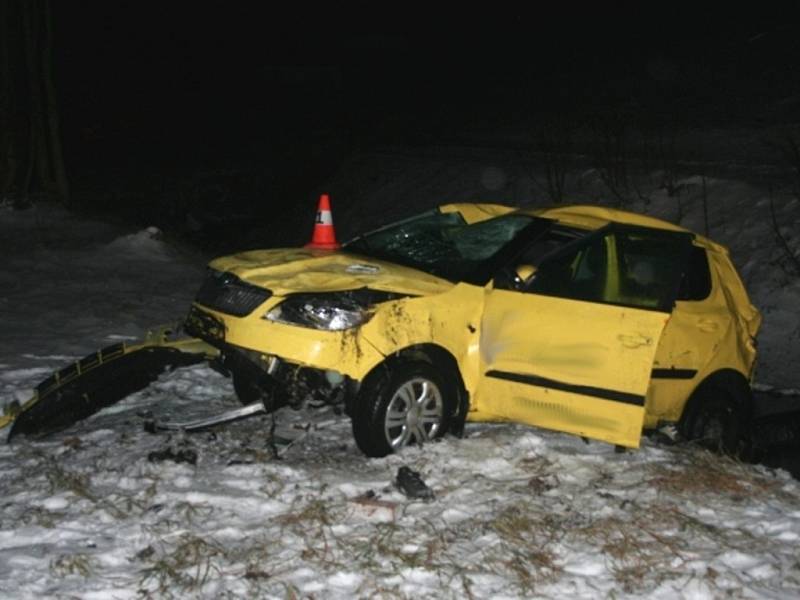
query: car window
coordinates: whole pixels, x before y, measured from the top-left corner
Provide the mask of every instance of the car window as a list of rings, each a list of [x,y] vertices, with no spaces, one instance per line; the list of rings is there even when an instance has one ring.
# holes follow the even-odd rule
[[[518,252],[517,245],[527,239],[527,235],[550,226],[551,221],[517,213],[512,213],[470,224],[466,223],[459,213],[432,212],[362,235],[345,245],[345,249],[359,254],[408,266],[454,281],[465,281],[482,285],[486,282],[500,260],[507,260],[506,254],[511,251]]]
[[[568,243],[573,242],[579,238],[586,237],[590,232],[558,226],[554,226],[545,231],[526,247],[515,260],[516,264],[540,265],[546,258],[554,254]]]
[[[706,299],[709,295],[711,291],[711,278],[707,254],[705,249],[697,246],[692,246],[687,269],[682,279],[677,299],[684,301],[700,301]]]
[[[608,268],[608,258],[605,237],[594,236],[589,242],[565,251],[556,253],[553,257],[543,259],[530,286],[529,292],[588,301],[603,301]]]
[[[619,283],[617,287],[617,302],[633,306],[655,308],[663,304],[665,297],[674,293],[674,285],[684,270],[683,260],[678,260],[679,254],[675,253],[674,243],[670,236],[656,236],[647,231],[628,231],[615,233],[616,246],[618,253],[618,267]]]
[[[678,282],[686,270],[687,257],[685,250],[690,238],[680,233],[657,231],[643,228],[609,227],[580,241],[569,244],[549,257],[543,259],[526,291],[535,293],[579,300],[669,311],[676,293]]]

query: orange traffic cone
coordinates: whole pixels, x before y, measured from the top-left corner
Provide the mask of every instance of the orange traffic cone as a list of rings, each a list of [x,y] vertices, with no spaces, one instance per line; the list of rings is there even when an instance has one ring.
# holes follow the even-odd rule
[[[304,247],[314,249],[334,250],[340,248],[340,244],[336,241],[330,204],[330,199],[328,194],[321,194],[315,221],[312,240]]]

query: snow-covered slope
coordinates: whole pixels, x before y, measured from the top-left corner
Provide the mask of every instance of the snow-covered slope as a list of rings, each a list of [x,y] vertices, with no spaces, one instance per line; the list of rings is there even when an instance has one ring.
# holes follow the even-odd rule
[[[270,417],[260,417],[194,436],[151,435],[142,430],[143,413],[183,419],[238,406],[228,380],[199,365],[166,375],[149,388],[65,432],[43,441],[22,440],[0,448],[0,591],[13,598],[254,597],[647,597],[651,598],[800,597],[800,483],[782,471],[737,463],[691,448],[646,438],[640,451],[618,454],[608,445],[518,425],[468,425],[466,435],[382,459],[367,459],[355,449],[347,418],[325,411],[310,415],[283,410],[277,414],[280,459],[274,459],[269,437]],[[0,208],[0,320],[0,403],[25,396],[49,371],[102,345],[140,336],[148,326],[180,318],[199,284],[205,259],[150,230],[131,232],[41,205],[23,213]],[[684,193],[670,197],[655,174],[630,206],[704,231],[703,195],[707,200],[710,236],[729,246],[764,317],[760,382],[800,388],[797,377],[800,285],[773,236],[767,192],[739,181],[688,176],[677,181]],[[332,182],[335,224],[342,233],[455,199],[530,204],[545,200],[539,176],[519,162],[503,163],[481,156],[434,159],[392,155],[361,161],[361,180],[351,175]],[[409,501],[390,485],[403,464],[418,470],[437,495],[431,503]],[[773,198],[782,234],[797,249],[800,205],[788,196]],[[568,182],[574,201],[608,202],[595,171],[584,171]],[[156,459],[165,448],[196,463]]]

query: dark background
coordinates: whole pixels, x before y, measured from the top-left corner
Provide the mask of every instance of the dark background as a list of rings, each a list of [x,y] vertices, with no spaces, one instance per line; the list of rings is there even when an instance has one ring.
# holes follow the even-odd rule
[[[191,212],[199,243],[212,246],[247,222],[281,220],[271,245],[300,243],[298,223],[308,221],[309,201],[349,155],[387,145],[424,146],[480,142],[551,123],[578,125],[612,111],[653,127],[693,127],[758,126],[800,117],[797,28],[787,14],[734,13],[723,5],[701,11],[672,4],[575,3],[544,9],[534,2],[523,5],[490,3],[471,12],[457,6],[434,8],[421,4],[354,4],[322,8],[311,2],[287,6],[241,3],[54,2],[53,7],[56,79],[67,168],[75,202],[87,209],[192,235],[184,223]],[[213,212],[227,216],[214,226]]]

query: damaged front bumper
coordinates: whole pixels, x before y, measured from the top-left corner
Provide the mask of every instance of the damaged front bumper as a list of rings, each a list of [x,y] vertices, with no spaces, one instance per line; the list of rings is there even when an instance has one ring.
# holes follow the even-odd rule
[[[228,327],[223,319],[196,307],[192,307],[185,323],[186,332],[212,345],[219,351],[219,358],[211,365],[226,375],[232,376],[238,397],[245,405],[257,400],[264,402],[267,412],[286,406],[296,409],[326,405],[341,406],[348,415],[358,390],[359,380],[344,373],[338,369],[305,364],[274,353],[258,351],[227,342]],[[269,347],[281,347],[279,335],[278,340]],[[287,328],[279,325],[275,329]]]

